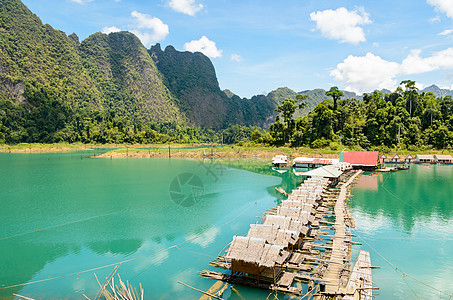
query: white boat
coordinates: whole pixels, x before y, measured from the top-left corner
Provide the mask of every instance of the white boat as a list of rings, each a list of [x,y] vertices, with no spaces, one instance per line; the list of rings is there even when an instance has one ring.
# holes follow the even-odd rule
[[[277,155],[272,158],[272,162],[273,166],[278,167],[286,167],[288,164],[288,157],[285,155]]]

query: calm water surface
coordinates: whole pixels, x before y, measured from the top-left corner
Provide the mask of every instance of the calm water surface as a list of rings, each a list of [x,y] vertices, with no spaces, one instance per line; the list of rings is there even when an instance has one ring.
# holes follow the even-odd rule
[[[380,290],[375,293],[379,299],[451,299],[440,290],[453,295],[453,166],[429,166],[413,165],[410,170],[372,176],[361,176],[356,186],[352,192],[354,196],[349,203],[353,210],[352,214],[356,221],[357,230],[353,231],[356,235],[355,241],[363,243],[361,247],[355,247],[355,256],[360,248],[371,252],[372,265],[385,268],[373,270],[373,281]],[[409,276],[397,271],[395,267],[401,270]]]
[[[217,163],[172,159],[89,159],[78,153],[60,153],[56,154],[0,154],[0,297],[8,297],[15,293],[43,299],[57,298],[82,299],[84,293],[94,299],[98,288],[94,273],[100,278],[106,278],[116,263],[124,261],[119,270],[120,275],[137,287],[141,283],[148,299],[198,298],[200,294],[176,283],[180,281],[207,290],[215,281],[199,277],[198,271],[211,268],[208,263],[232,240],[233,235],[247,233],[250,224],[258,221],[257,217],[278,200],[274,187],[278,184],[289,190],[302,181],[288,173],[281,175],[262,163],[233,162],[238,168],[223,166]],[[225,298],[234,299],[268,297],[265,291],[237,287],[239,295],[229,291]],[[37,283],[33,282],[66,275],[72,275]],[[184,200],[181,195],[191,195],[193,190],[194,196]],[[4,287],[23,283],[30,284],[9,288]],[[241,169],[246,166],[254,172]],[[106,268],[95,269],[106,265],[112,265]]]
[[[171,159],[88,159],[84,153],[68,153],[52,154],[0,154],[0,298],[8,298],[14,293],[45,299],[82,299],[82,293],[94,299],[98,289],[94,274],[104,279],[118,262],[123,262],[118,272],[135,286],[141,283],[148,299],[198,298],[200,294],[176,283],[180,281],[205,290],[213,284],[212,280],[201,278],[197,272],[210,267],[209,263],[232,239],[233,234],[246,234],[250,224],[258,221],[257,217],[282,197],[273,191],[276,184],[288,191],[302,181],[289,173],[279,174],[261,162],[232,161],[232,168],[217,163]],[[429,288],[395,270],[386,260],[417,279],[445,292],[453,293],[453,261],[452,192],[453,166],[414,167],[410,170],[378,176],[362,176],[353,191],[354,197],[350,202],[357,225],[355,241],[362,242],[362,246],[354,247],[354,257],[361,248],[370,251],[373,265],[385,267],[373,271],[375,285],[382,289],[376,293],[379,299],[449,299],[437,291]],[[228,290],[224,299],[265,299],[269,292],[236,286],[238,293]],[[4,287],[23,283],[29,284],[8,288]]]

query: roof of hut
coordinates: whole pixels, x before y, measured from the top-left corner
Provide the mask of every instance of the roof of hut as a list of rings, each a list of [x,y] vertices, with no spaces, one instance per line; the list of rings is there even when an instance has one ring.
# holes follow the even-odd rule
[[[453,160],[453,157],[450,155],[436,155],[438,154],[435,155],[433,156],[439,160]]]
[[[267,243],[276,245],[280,245],[286,247],[290,244],[292,245],[296,244],[299,236],[299,232],[295,231],[286,230],[280,229],[275,225],[261,224],[251,224],[250,227],[251,227],[246,237],[250,237],[264,239]]]
[[[310,214],[310,213],[300,208],[282,206],[278,206],[277,209],[277,215],[285,216],[287,217],[291,217],[299,221],[304,224],[304,225],[308,223],[309,219],[308,218]]]
[[[433,157],[433,155],[421,155],[417,154],[416,157],[419,157],[417,158],[427,160],[431,160],[435,159]]]
[[[308,226],[297,220],[290,217],[288,217],[277,215],[266,215],[266,218],[264,224],[270,225],[274,225],[279,227],[279,229],[292,231],[299,232],[305,235],[307,234],[308,230]]]
[[[266,244],[264,239],[254,238],[251,237],[235,236],[231,245],[227,253],[226,258],[234,260],[240,260],[249,263],[254,263],[260,265],[260,266],[271,267],[275,266],[277,264],[281,264],[289,257],[289,252],[285,251],[282,246]]]
[[[379,155],[378,151],[350,151],[348,152],[342,152],[340,159],[341,162],[349,162],[351,165],[356,166],[377,166],[378,162]]]
[[[328,165],[329,166],[325,166],[312,170],[302,173],[303,177],[304,176],[331,178],[338,178],[343,172],[332,166]]]

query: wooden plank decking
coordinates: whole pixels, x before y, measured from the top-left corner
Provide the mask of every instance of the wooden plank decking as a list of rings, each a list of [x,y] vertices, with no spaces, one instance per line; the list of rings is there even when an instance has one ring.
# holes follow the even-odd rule
[[[340,192],[334,208],[335,216],[335,223],[333,226],[335,230],[335,234],[333,238],[332,252],[326,272],[323,278],[326,284],[326,294],[335,295],[340,288],[341,288],[340,283],[341,274],[345,266],[344,262],[349,260],[349,256],[350,238],[347,234],[346,229],[345,218],[348,214],[345,214],[348,187],[361,172],[361,170],[350,177],[348,181],[341,186]]]

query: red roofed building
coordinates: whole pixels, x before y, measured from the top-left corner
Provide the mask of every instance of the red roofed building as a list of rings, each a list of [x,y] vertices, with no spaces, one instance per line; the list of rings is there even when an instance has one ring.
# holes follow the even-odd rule
[[[340,158],[340,162],[346,162],[351,164],[353,168],[358,169],[374,169],[378,166],[379,160],[379,151],[350,151],[348,152],[342,152]]]

